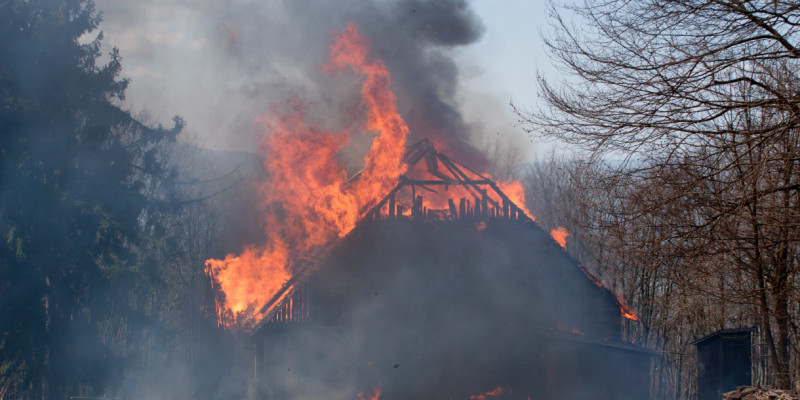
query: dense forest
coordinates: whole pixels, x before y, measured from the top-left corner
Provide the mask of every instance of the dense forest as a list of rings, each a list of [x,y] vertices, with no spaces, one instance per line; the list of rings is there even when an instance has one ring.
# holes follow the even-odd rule
[[[631,305],[640,321],[623,321],[625,339],[655,351],[650,392],[655,399],[693,399],[697,389],[695,349],[691,341],[722,328],[753,328],[754,384],[797,390],[800,386],[800,154],[800,7],[795,2],[774,0],[609,1],[584,1],[575,6],[552,6],[553,34],[546,39],[551,55],[569,75],[563,82],[541,77],[542,110],[516,110],[524,128],[536,137],[567,142],[575,153],[554,155],[520,168],[520,150],[495,142],[485,150],[495,177],[517,177],[526,184],[527,204],[543,228],[568,227],[567,250]],[[205,260],[263,236],[244,211],[258,206],[250,196],[228,196],[224,207],[217,197],[237,185],[238,194],[248,191],[258,161],[231,152],[216,169],[198,158],[201,151],[178,140],[186,124],[178,115],[167,128],[121,106],[129,83],[122,75],[124,49],[101,53],[100,13],[89,0],[0,0],[0,379],[0,399],[63,399],[74,397],[215,399],[248,397],[249,353],[232,334],[217,327],[213,294],[204,269]]]

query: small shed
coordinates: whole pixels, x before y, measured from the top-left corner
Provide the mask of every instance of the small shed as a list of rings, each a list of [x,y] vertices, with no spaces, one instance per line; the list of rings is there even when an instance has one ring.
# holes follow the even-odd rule
[[[752,328],[745,329],[730,329],[720,330],[692,342],[697,348],[698,360],[697,366],[698,370],[698,400],[720,400],[722,393],[734,390],[738,386],[751,385],[751,340]]]

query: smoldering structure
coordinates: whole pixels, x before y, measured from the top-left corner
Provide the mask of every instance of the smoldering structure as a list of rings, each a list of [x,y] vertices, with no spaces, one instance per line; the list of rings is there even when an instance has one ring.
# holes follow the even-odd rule
[[[293,278],[268,306],[271,313],[253,330],[255,375],[261,395],[271,399],[308,398],[345,399],[366,398],[360,393],[374,393],[372,398],[391,399],[642,399],[648,397],[650,352],[621,340],[621,319],[627,311],[623,303],[589,274],[507,197],[498,184],[437,151],[428,143],[420,142],[407,153],[407,161],[417,165],[398,181],[397,189],[375,204],[356,228],[340,241],[307,257]],[[449,195],[467,194],[456,201]],[[426,176],[412,178],[415,172]]]
[[[205,147],[250,151],[258,145],[252,138],[252,120],[268,106],[293,97],[313,98],[315,118],[325,123],[325,129],[336,130],[350,126],[352,111],[358,107],[359,95],[342,78],[320,73],[320,67],[325,61],[329,34],[355,22],[371,40],[372,46],[392,71],[399,101],[398,106],[416,136],[413,140],[429,137],[449,146],[451,153],[479,168],[486,163],[485,156],[470,143],[480,143],[483,135],[462,115],[459,88],[464,68],[452,56],[458,48],[479,42],[486,30],[481,20],[467,0],[352,0],[322,1],[300,0],[233,1],[195,0],[145,0],[134,2],[97,0],[97,8],[104,11],[104,31],[108,44],[120,47],[128,68],[140,67],[126,96],[132,104],[146,104],[153,110],[167,109],[184,116]],[[144,36],[138,33],[142,26],[155,33]]]
[[[438,36],[458,27],[430,22],[431,31],[417,38],[417,29],[392,32],[402,40],[364,39],[355,23],[333,35],[328,60],[313,63],[332,68],[331,82],[350,88],[354,79],[360,82],[359,101],[328,92],[336,106],[333,119],[298,107],[257,118],[267,124],[265,170],[271,178],[263,183],[266,243],[206,261],[206,271],[219,294],[216,305],[220,325],[246,332],[255,345],[249,347],[254,381],[252,398],[293,399],[459,399],[496,397],[569,399],[642,398],[647,391],[648,353],[620,341],[620,304],[612,293],[597,285],[522,209],[524,194],[518,182],[495,182],[485,172],[485,159],[467,145],[469,135],[455,109],[446,107],[455,87],[455,63],[433,63],[444,55],[436,51],[410,52],[405,43],[418,50],[462,43]],[[364,133],[370,133],[362,162],[346,163],[351,156],[339,147],[346,135],[361,144]],[[416,6],[434,7],[434,1],[409,2],[400,21],[418,22],[419,16],[440,15]],[[382,18],[368,18],[358,23],[366,33],[382,32]],[[476,27],[464,3],[454,0],[463,9],[464,27]],[[338,118],[346,120],[344,137],[332,134]],[[429,73],[414,73],[416,62],[440,79],[428,82]],[[410,146],[404,157],[404,147],[419,135],[432,138]],[[476,38],[479,30],[469,29],[464,44]],[[439,101],[441,107],[431,107],[420,97]],[[454,159],[437,151],[434,145],[457,155]],[[422,105],[434,113],[418,113],[414,105]],[[308,121],[324,120],[323,130]],[[400,79],[391,82],[389,68]]]

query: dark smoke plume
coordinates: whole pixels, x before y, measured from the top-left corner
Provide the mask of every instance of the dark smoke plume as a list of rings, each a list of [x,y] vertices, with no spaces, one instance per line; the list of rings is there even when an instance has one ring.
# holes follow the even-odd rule
[[[485,164],[483,156],[470,143],[478,142],[460,114],[456,93],[459,85],[459,68],[451,56],[454,48],[476,42],[483,35],[483,24],[465,0],[335,1],[324,2],[304,0],[254,2],[241,0],[228,2],[205,0],[163,2],[151,0],[138,3],[99,1],[97,6],[104,10],[109,44],[121,47],[133,79],[129,95],[134,106],[173,110],[183,115],[205,143],[213,147],[255,149],[251,123],[270,106],[294,97],[304,100],[319,124],[332,130],[355,126],[353,120],[358,118],[359,85],[353,77],[323,72],[320,67],[326,61],[331,34],[355,22],[363,34],[370,38],[373,56],[383,58],[391,73],[400,111],[412,130],[411,141],[426,137],[437,141],[454,155],[481,169]],[[366,147],[354,142],[357,149]]]

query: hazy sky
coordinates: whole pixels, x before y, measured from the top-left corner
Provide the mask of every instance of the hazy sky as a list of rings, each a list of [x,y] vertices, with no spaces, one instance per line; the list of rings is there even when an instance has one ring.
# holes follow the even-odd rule
[[[547,27],[545,2],[525,0],[403,0],[387,1],[235,0],[223,2],[212,0],[146,0],[135,2],[116,0],[96,0],[97,8],[103,12],[104,46],[119,46],[123,57],[123,75],[131,79],[125,105],[135,111],[146,110],[150,117],[169,126],[172,115],[181,115],[188,121],[188,133],[204,146],[221,149],[254,150],[257,137],[251,122],[273,105],[294,97],[305,99],[319,109],[319,118],[342,113],[352,91],[359,89],[357,82],[332,83],[330,77],[321,76],[319,65],[325,61],[331,32],[343,29],[349,22],[355,22],[372,41],[373,47],[388,63],[401,111],[415,130],[414,120],[439,120],[431,115],[454,115],[435,129],[449,132],[477,148],[489,137],[501,137],[531,151],[544,146],[531,143],[508,108],[511,100],[523,107],[534,107],[536,100],[536,73],[553,71],[542,47],[539,31]]]
[[[465,70],[464,85],[481,96],[470,96],[466,111],[485,106],[484,102],[491,102],[490,110],[496,109],[502,116],[484,115],[487,124],[491,124],[486,134],[495,133],[499,130],[513,140],[525,145],[529,152],[546,152],[552,146],[547,143],[536,143],[529,140],[528,136],[517,124],[517,117],[511,113],[509,105],[510,100],[523,109],[532,109],[537,103],[537,90],[536,77],[537,73],[550,77],[557,76],[556,72],[545,52],[540,33],[549,29],[545,0],[474,0],[470,3],[485,24],[486,30],[484,36],[479,42],[464,48],[458,59],[474,65],[472,71]]]

